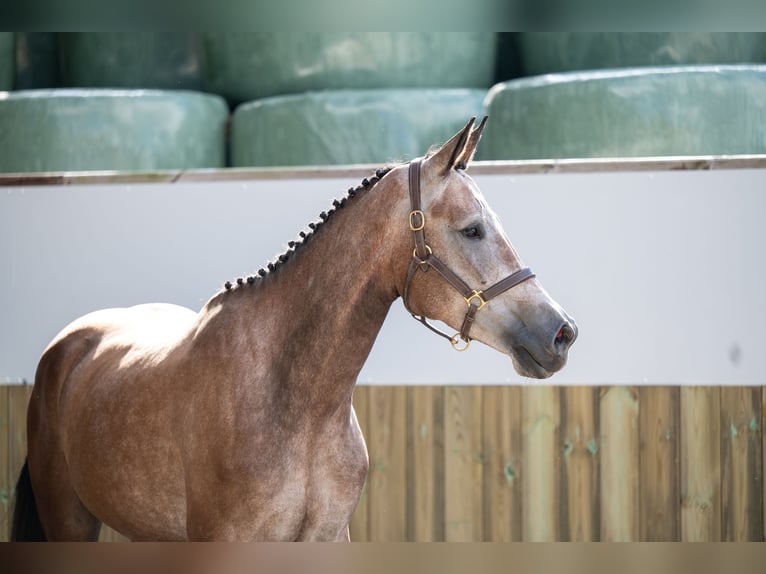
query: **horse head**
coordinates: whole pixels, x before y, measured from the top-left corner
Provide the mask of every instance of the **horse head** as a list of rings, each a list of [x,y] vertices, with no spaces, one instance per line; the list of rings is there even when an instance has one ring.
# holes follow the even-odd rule
[[[498,217],[486,202],[481,192],[466,170],[474,154],[487,118],[474,128],[474,118],[458,133],[434,153],[410,164],[409,179],[411,209],[408,220],[415,247],[413,258],[402,292],[405,305],[411,313],[427,325],[426,317],[444,322],[458,332],[448,339],[461,351],[458,335],[466,344],[475,339],[510,356],[518,373],[526,377],[547,378],[565,365],[569,349],[579,333],[574,320],[552,299],[532,272],[526,268],[504,230]]]

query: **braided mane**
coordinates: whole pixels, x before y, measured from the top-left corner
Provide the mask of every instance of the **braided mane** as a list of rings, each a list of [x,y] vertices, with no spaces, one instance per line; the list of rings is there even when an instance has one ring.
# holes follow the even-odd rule
[[[339,199],[333,199],[333,207],[326,211],[322,211],[319,215],[319,220],[308,223],[308,231],[302,229],[299,233],[300,239],[288,241],[288,249],[266,265],[258,270],[255,274],[245,277],[238,277],[235,282],[227,281],[224,285],[225,291],[230,291],[245,285],[254,285],[287,262],[303,245],[309,242],[315,232],[332,217],[336,211],[345,207],[349,201],[361,192],[372,189],[393,167],[384,167],[376,170],[374,176],[363,179],[360,185],[348,189],[347,194]]]

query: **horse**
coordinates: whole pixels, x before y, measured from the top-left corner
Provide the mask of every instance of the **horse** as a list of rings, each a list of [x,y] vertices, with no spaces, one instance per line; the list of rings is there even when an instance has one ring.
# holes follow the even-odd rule
[[[368,451],[351,402],[356,380],[391,306],[399,296],[413,316],[462,350],[474,339],[510,356],[519,375],[544,379],[563,367],[578,331],[575,322],[549,295],[513,247],[496,216],[467,172],[487,118],[477,126],[475,117],[442,146],[417,159],[383,167],[349,191],[288,245],[287,251],[251,276],[226,283],[198,312],[165,303],[91,312],[66,326],[45,349],[38,364],[27,416],[28,452],[16,488],[11,540],[96,540],[103,522],[132,540],[349,541],[349,522],[361,495],[368,471]],[[428,322],[436,319],[457,331],[451,336]]]

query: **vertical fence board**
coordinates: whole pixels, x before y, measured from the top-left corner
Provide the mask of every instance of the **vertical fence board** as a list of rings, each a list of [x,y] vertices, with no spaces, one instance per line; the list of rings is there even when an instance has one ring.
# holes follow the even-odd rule
[[[763,501],[762,512],[762,521],[764,533],[764,540],[766,540],[766,513],[766,387],[762,386],[761,389],[762,398],[761,413],[761,423],[762,449],[761,453],[762,459],[762,485],[763,489],[762,496]]]
[[[680,450],[681,537],[681,541],[720,541],[721,537],[720,422],[720,389],[716,387],[683,387],[680,392],[681,402],[680,423],[681,445]]]
[[[502,386],[484,387],[482,400],[483,406],[482,422],[483,426],[484,484],[483,512],[484,516],[484,540],[496,542],[522,541],[522,493],[520,475],[522,454],[521,441],[521,387]]]
[[[481,541],[483,537],[482,501],[483,465],[481,430],[482,396],[480,386],[451,386],[446,388],[445,396],[444,417],[445,447],[444,451],[445,513],[445,541]]]
[[[441,387],[423,386],[415,386],[407,388],[408,408],[408,425],[411,438],[408,453],[408,485],[410,493],[408,500],[408,539],[420,542],[438,541],[437,522],[437,498],[436,483],[442,479],[435,474],[435,464],[444,452],[436,445],[436,432],[435,401],[434,396],[441,393]]]
[[[558,482],[561,446],[559,425],[560,421],[559,389],[551,386],[529,386],[522,389],[522,444],[523,536],[525,541],[555,541],[559,539],[558,516],[559,503],[558,498],[559,491]]]
[[[603,387],[600,402],[600,441],[601,463],[600,476],[601,498],[601,540],[606,541],[638,541],[639,533],[638,462],[639,464],[638,417],[639,406],[637,390],[633,386]]]
[[[561,432],[563,448],[561,475],[561,540],[577,542],[599,541],[600,535],[599,460],[598,388],[593,387],[567,387],[561,389]]]
[[[406,537],[406,399],[405,387],[371,387],[369,397],[369,434],[367,438],[371,455],[368,482],[370,539],[376,541],[403,541]]]
[[[446,387],[440,387],[432,393],[434,420],[434,427],[433,438],[435,453],[433,474],[434,478],[434,493],[435,497],[434,512],[434,538],[438,541],[446,540],[445,528],[446,524],[445,513],[445,502],[446,498],[445,489],[445,446],[446,442],[445,435],[445,403]]]
[[[363,489],[361,496],[351,520],[349,527],[350,539],[353,541],[365,542],[370,540],[369,535],[369,515],[368,511],[369,503],[369,477]],[[353,403],[355,412],[365,440],[369,440],[369,393],[370,387],[356,386],[354,390]]]
[[[8,396],[8,415],[9,433],[8,456],[9,484],[11,488],[10,492],[13,493],[17,479],[26,458],[27,435],[26,422],[27,409],[33,386],[25,385],[11,387]]]
[[[11,491],[13,486],[8,463],[9,463],[8,449],[10,429],[8,417],[8,395],[10,391],[10,387],[2,386],[0,388],[0,541],[8,541],[10,534],[10,513],[12,509],[12,502]]]
[[[27,408],[33,387],[27,384],[8,387],[8,408],[7,412],[8,428],[8,443],[7,447],[8,459],[8,482],[9,510],[11,506],[17,479],[26,458],[26,446],[27,442],[26,421]]]
[[[761,431],[759,422],[761,402],[761,389],[752,387],[721,387],[721,427],[722,539],[726,541],[761,541],[763,537],[763,509]]]
[[[679,414],[680,388],[676,387],[658,387],[646,386],[640,388],[639,397],[640,459],[639,463],[640,507],[640,541],[680,541],[679,482]]]

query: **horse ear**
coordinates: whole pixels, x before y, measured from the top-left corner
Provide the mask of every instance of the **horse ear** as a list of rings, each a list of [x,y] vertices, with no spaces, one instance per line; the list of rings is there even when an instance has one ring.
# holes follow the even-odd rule
[[[486,123],[488,118],[489,117],[485,115],[479,125],[475,129],[471,130],[467,141],[454,165],[460,169],[466,169],[468,165],[472,160]]]
[[[463,129],[442,145],[440,149],[431,156],[426,159],[429,166],[439,173],[444,173],[453,168],[461,155],[470,135],[472,127],[475,122],[476,118],[472,117],[468,122]]]

